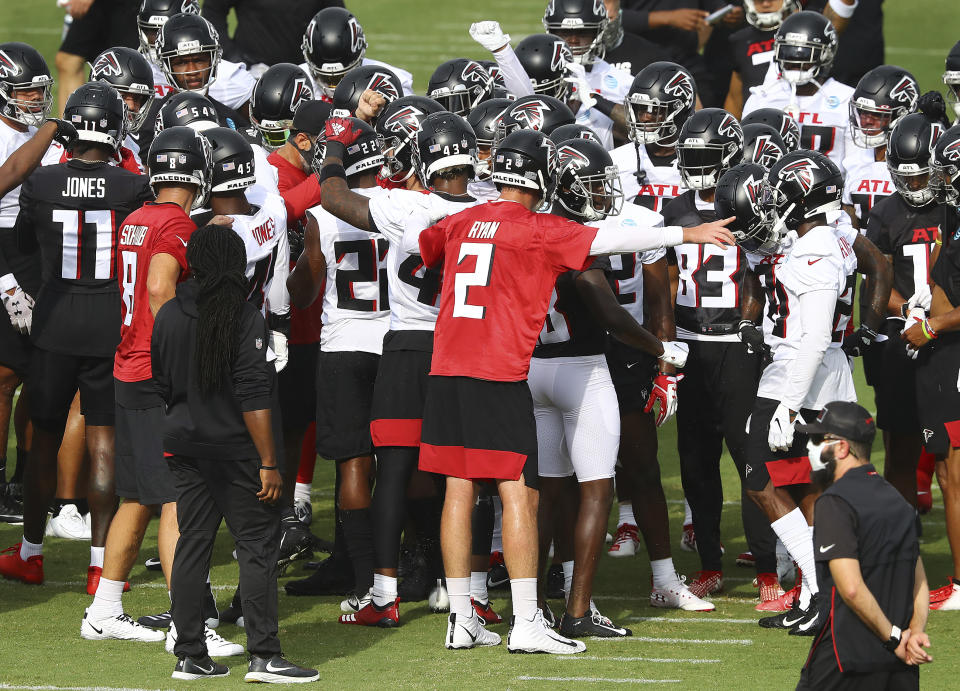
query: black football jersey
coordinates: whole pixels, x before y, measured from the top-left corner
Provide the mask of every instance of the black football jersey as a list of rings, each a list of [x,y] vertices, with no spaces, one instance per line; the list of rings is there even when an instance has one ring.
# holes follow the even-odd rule
[[[606,331],[598,324],[580,296],[575,282],[582,272],[578,271],[567,271],[559,276],[552,293],[548,311],[532,357],[542,358],[569,357],[604,354],[608,337]],[[604,270],[610,280],[610,262],[604,257],[595,260],[588,270],[597,269]]]
[[[931,271],[931,278],[944,292],[951,305],[955,307],[960,306],[960,230],[955,230],[949,243],[945,242]]]
[[[730,36],[730,40],[734,63],[734,70],[739,74],[742,84],[742,91],[743,103],[750,95],[750,88],[762,85],[773,58],[774,38],[775,31],[763,31],[749,25]]]
[[[153,197],[146,177],[103,162],[73,161],[39,168],[23,183],[16,229],[21,249],[39,248],[41,257],[41,287],[36,299],[31,337],[37,345],[49,351],[92,356],[111,356],[120,339],[120,294],[116,271],[117,233],[126,216]]]
[[[881,251],[892,258],[894,274],[894,288],[906,299],[913,295],[918,285],[927,281],[930,273],[930,257],[940,228],[945,236],[952,236],[957,227],[957,215],[950,210],[945,214],[942,206],[934,202],[921,208],[916,208],[905,202],[899,193],[895,193],[877,202],[871,210],[868,218],[866,235]]]
[[[712,245],[682,244],[668,250],[668,261],[677,266],[679,277],[675,310],[675,316],[678,333],[682,330],[703,336],[719,336],[735,334],[741,318],[740,292],[747,268],[747,262],[742,250],[735,246],[724,250]],[[688,190],[667,204],[663,212],[665,226],[691,227],[717,219],[713,209],[698,209],[695,200],[696,191]]]

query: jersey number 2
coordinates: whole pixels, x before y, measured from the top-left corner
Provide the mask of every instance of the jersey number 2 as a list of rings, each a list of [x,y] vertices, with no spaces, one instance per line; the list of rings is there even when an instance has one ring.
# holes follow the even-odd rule
[[[484,319],[486,306],[470,304],[468,300],[470,287],[487,287],[491,279],[495,245],[487,243],[477,243],[463,242],[460,247],[458,259],[458,267],[462,265],[465,259],[469,257],[474,257],[476,261],[474,270],[470,272],[456,273],[454,285],[454,300],[453,317],[458,317],[476,319]]]

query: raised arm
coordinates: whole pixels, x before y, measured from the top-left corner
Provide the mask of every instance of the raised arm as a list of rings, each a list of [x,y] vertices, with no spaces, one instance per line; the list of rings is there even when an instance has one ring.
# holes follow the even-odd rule
[[[320,173],[321,205],[326,211],[357,228],[368,231],[372,229],[369,212],[369,199],[349,189],[343,164],[346,148],[356,140],[359,134],[354,128],[349,118],[329,118],[326,123],[326,153]]]

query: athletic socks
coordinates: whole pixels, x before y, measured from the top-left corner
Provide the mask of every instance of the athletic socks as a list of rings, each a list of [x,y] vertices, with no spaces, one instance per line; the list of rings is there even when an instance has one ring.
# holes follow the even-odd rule
[[[470,593],[472,598],[480,604],[487,604],[489,601],[489,596],[487,588],[487,571],[472,571],[470,579]]]
[[[574,570],[574,560],[571,560],[562,562],[563,580],[563,589],[565,598],[568,598],[571,590]]]
[[[30,542],[24,537],[22,540],[20,550],[20,556],[21,560],[25,561],[33,556],[42,556],[43,552],[43,543],[35,544]]]
[[[398,593],[398,587],[397,578],[374,573],[373,577],[372,598],[375,605],[382,608],[392,604],[396,600]]]
[[[802,570],[801,607],[809,602],[808,597],[814,595],[819,591],[816,579],[812,536],[810,529],[802,512],[798,507],[794,510],[773,522],[771,526],[797,565]]]
[[[90,546],[90,567],[96,567],[103,568],[105,547],[98,547]],[[208,582],[209,584],[209,577]]]
[[[653,578],[653,588],[658,589],[665,588],[679,584],[679,579],[671,556],[664,559],[650,561]]]
[[[494,516],[494,522],[491,546],[491,553],[496,552],[503,552],[502,531],[502,503],[499,496],[493,496]]]
[[[357,594],[362,594],[371,589],[373,580],[373,545],[371,521],[369,508],[350,510],[341,510],[340,513],[347,552],[351,560],[354,574],[354,589]]]
[[[684,516],[683,525],[692,525],[693,521],[692,516],[692,511],[688,501],[685,498],[684,502],[685,512]]]
[[[628,524],[636,526],[638,524],[633,512],[632,502],[624,502],[620,501],[618,508],[618,520],[617,525]]]
[[[122,594],[125,582],[101,578],[93,602],[88,609],[88,617],[94,621],[117,616],[123,613],[122,600]]]
[[[526,620],[532,620],[536,614],[537,606],[537,578],[518,578],[510,580],[513,614]]]
[[[294,499],[297,501],[311,502],[311,492],[312,484],[297,482],[295,485]]]
[[[473,611],[472,605],[470,601],[470,595],[471,577],[447,578],[446,580],[446,585],[450,606],[450,612],[466,619],[470,617]]]

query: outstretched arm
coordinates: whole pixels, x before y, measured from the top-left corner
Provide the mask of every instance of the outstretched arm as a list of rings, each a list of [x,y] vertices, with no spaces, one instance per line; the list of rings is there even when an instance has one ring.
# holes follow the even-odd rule
[[[658,357],[664,353],[663,345],[659,339],[641,325],[621,306],[601,269],[593,269],[582,272],[577,278],[576,283],[578,293],[598,323],[623,343]]]

